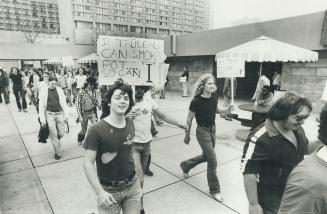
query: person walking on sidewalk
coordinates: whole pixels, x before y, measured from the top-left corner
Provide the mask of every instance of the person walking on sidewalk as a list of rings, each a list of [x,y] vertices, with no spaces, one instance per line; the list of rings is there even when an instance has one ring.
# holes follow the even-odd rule
[[[189,73],[188,69],[185,65],[183,68],[183,72],[181,76],[182,78],[183,76],[186,80],[182,82],[183,90],[183,97],[188,97],[188,87]]]
[[[68,112],[66,101],[66,98],[62,89],[57,86],[57,78],[53,76],[49,76],[49,83],[48,87],[43,87],[40,92],[39,99],[39,116],[42,127],[48,125],[49,129],[49,137],[52,143],[55,152],[54,157],[57,161],[61,158],[63,154],[61,147],[60,140],[64,135],[67,130]]]
[[[216,93],[217,89],[214,78],[211,74],[207,73],[199,77],[194,87],[195,87],[194,96],[189,107],[189,110],[187,120],[188,129],[186,131],[184,141],[188,145],[190,141],[190,131],[193,118],[195,117],[197,122],[196,135],[197,140],[202,150],[202,154],[188,160],[181,162],[180,165],[185,177],[189,177],[188,172],[200,163],[207,162],[207,177],[210,193],[215,200],[222,202],[223,200],[220,189],[219,181],[217,175],[217,159],[215,151],[215,135],[216,131],[215,126],[215,118],[217,113],[222,113],[233,109],[233,106],[223,107],[225,108],[219,108],[218,103],[218,97]]]
[[[78,116],[78,121],[81,122],[81,130],[78,134],[78,145],[82,145],[82,141],[84,140],[87,129],[88,123],[89,119],[93,125],[97,120],[97,108],[99,108],[100,110],[101,104],[101,96],[99,90],[97,90],[97,85],[98,87],[97,80],[93,77],[88,77],[85,82],[83,88],[79,91],[77,99],[77,103],[76,107]]]
[[[245,190],[249,203],[249,214],[257,213],[272,214],[276,214],[279,208],[284,189],[286,184],[287,178],[294,167],[304,159],[304,155],[308,153],[308,140],[302,127],[302,125],[309,116],[312,109],[312,105],[308,100],[293,93],[287,93],[273,104],[268,113],[267,121],[259,126],[252,132],[249,135],[244,146],[241,162],[241,169],[243,176]]]
[[[136,168],[136,172],[140,180],[141,186],[143,189],[144,179],[144,174],[148,161],[151,149],[150,148],[150,144],[152,140],[151,127],[151,115],[153,111],[155,114],[166,122],[184,129],[186,129],[186,125],[181,123],[174,118],[169,116],[160,109],[157,105],[154,100],[145,99],[144,94],[149,90],[149,86],[136,86],[136,90],[135,97],[136,100],[135,105],[132,110],[127,116],[134,120],[135,134],[133,141],[133,152],[134,160]],[[143,201],[142,197],[141,203],[142,207],[141,214],[144,214]]]
[[[22,107],[24,112],[27,112],[27,105],[25,97],[26,93],[26,90],[24,90],[24,86],[23,77],[18,68],[12,66],[11,71],[9,76],[12,81],[13,85],[13,92],[16,100],[17,108],[18,106],[18,110],[20,113],[22,109]]]
[[[77,73],[74,78],[74,81],[72,82],[76,83],[76,94],[78,94],[79,90],[82,89],[87,78],[88,77],[84,74],[84,70],[81,66],[79,69],[78,67]]]
[[[134,128],[133,121],[125,116],[131,109],[134,104],[133,99],[133,93],[131,87],[123,83],[123,81],[117,81],[108,91],[104,97],[102,108],[103,112],[101,120],[89,128],[84,144],[85,152],[83,165],[85,174],[97,197],[98,211],[99,214],[118,214],[122,212],[124,214],[140,214],[140,200],[142,196],[142,191],[139,180],[135,172],[135,167],[133,157],[132,145],[134,134]],[[93,164],[96,163],[96,168]]]
[[[3,69],[0,69],[0,103],[2,103],[2,96],[1,94],[5,95],[4,96],[4,100],[6,104],[9,104],[10,100],[8,88],[9,86],[9,81],[8,77],[6,73]]]

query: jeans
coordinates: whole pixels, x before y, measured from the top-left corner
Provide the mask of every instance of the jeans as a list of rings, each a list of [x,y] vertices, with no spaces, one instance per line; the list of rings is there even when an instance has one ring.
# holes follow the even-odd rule
[[[108,208],[102,207],[98,204],[98,210],[99,214],[120,214],[121,208],[123,212],[123,214],[139,214],[140,212],[140,200],[143,194],[140,185],[140,183],[137,176],[134,176],[133,180],[127,184],[117,187],[102,185],[105,191],[109,193],[113,196],[117,203],[113,204]]]
[[[22,88],[24,87],[19,86],[15,86],[14,84],[13,91],[13,92],[15,96],[17,106],[19,110],[21,110],[23,106],[23,109],[26,109],[27,107],[26,98],[25,100],[26,91]],[[20,101],[20,100],[20,96],[22,100],[22,105]]]
[[[181,162],[181,166],[184,172],[188,172],[189,171],[200,163],[207,162],[207,179],[209,187],[210,193],[212,194],[221,192],[220,191],[220,187],[218,178],[217,173],[217,160],[215,150],[214,151],[215,145],[215,128],[214,126],[209,128],[207,127],[202,127],[198,126],[196,129],[196,135],[198,142],[201,147],[202,151],[202,154],[188,160]]]
[[[151,150],[150,147],[150,142],[144,143],[135,143],[134,141],[133,146],[133,154],[136,172],[139,179],[140,179],[141,187],[143,188],[144,177],[144,173],[147,166],[147,165]]]
[[[49,137],[51,141],[54,148],[55,152],[58,156],[62,156],[62,151],[60,143],[60,140],[64,135],[67,129],[67,125],[64,119],[64,115],[63,112],[51,112],[47,111],[46,114],[46,118],[49,128]]]
[[[182,84],[183,88],[183,96],[188,96],[188,83],[187,82],[183,82]]]
[[[83,112],[82,115],[83,121],[81,121],[81,130],[78,135],[81,136],[83,136],[83,140],[84,139],[87,129],[88,125],[88,121],[91,120],[91,124],[94,124],[96,121],[96,116],[94,112],[93,111],[91,112]]]

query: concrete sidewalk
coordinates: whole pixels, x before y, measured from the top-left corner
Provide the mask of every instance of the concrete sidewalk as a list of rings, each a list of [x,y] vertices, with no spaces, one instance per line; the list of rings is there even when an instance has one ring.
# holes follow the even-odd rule
[[[57,214],[66,213],[96,213],[96,197],[83,172],[82,163],[83,149],[77,145],[77,134],[80,127],[75,123],[76,115],[75,109],[71,107],[70,132],[62,139],[62,145],[64,149],[64,157],[58,161],[54,160],[52,143],[42,144],[37,142],[38,127],[37,116],[34,106],[28,106],[28,113],[18,112],[13,98],[10,105],[0,104],[0,175],[1,213],[53,213]],[[152,163],[151,168],[154,173],[153,177],[145,177],[144,197],[146,214],[174,214],[247,213],[248,204],[243,185],[242,175],[239,169],[240,160],[244,143],[237,140],[235,134],[237,130],[244,129],[238,121],[227,121],[217,116],[216,120],[217,130],[217,143],[216,150],[218,161],[218,175],[224,200],[222,204],[210,198],[206,176],[206,164],[199,165],[190,172],[191,178],[184,179],[179,165],[181,161],[200,154],[201,150],[196,140],[195,133],[195,123],[193,123],[191,141],[189,145],[183,144],[184,130],[166,124],[158,127],[159,132],[151,144],[152,154]],[[167,92],[165,100],[157,100],[160,107],[169,114],[183,121],[186,119],[188,108],[191,98],[183,98],[178,93]],[[317,132],[316,115],[312,115],[304,126],[309,139],[316,139]],[[243,117],[250,117],[250,113],[237,110],[235,111]],[[242,103],[242,101],[236,101],[235,105]]]

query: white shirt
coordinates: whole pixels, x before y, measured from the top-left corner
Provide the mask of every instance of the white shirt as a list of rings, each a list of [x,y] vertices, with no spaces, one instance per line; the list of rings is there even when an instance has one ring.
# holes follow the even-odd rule
[[[134,107],[133,105],[132,111],[136,111],[136,117],[134,120],[135,135],[133,141],[133,142],[142,143],[146,143],[152,140],[151,127],[151,121],[152,111],[157,109],[157,105],[154,101],[147,98],[140,102],[137,102]]]
[[[276,74],[273,79],[273,85],[280,85],[281,81],[281,75],[280,74]]]
[[[76,85],[77,83],[76,88],[81,89],[83,86],[87,78],[87,76],[85,75],[76,75],[75,77]]]

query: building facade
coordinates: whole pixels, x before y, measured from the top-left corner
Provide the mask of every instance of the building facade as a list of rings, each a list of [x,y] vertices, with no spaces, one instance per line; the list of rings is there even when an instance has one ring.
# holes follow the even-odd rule
[[[58,5],[56,0],[0,0],[0,30],[7,31],[16,31],[29,32],[49,34],[59,34],[60,32],[59,16],[58,9]]]
[[[68,29],[75,28],[74,35],[78,44],[85,43],[81,41],[81,35],[97,37],[98,34],[105,35],[134,36],[141,37],[151,37],[171,35],[207,30],[209,26],[209,0],[58,0],[59,6],[65,8],[61,10],[64,13],[72,13],[72,22]],[[71,7],[71,11],[66,9]]]

